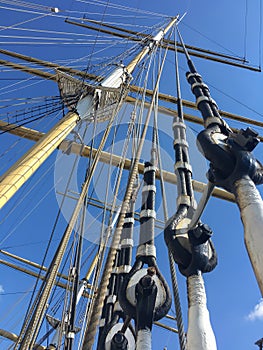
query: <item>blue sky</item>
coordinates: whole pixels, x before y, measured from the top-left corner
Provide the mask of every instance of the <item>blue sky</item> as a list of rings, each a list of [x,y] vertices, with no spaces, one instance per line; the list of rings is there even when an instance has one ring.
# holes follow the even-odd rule
[[[114,53],[121,45],[125,51],[128,45],[105,40],[100,44],[100,36],[97,37],[97,46],[93,46],[94,33],[88,38],[86,30],[64,23],[65,17],[78,17],[84,16],[99,20],[104,19],[136,31],[144,22],[148,29],[158,23],[162,23],[163,17],[187,13],[180,26],[184,40],[188,44],[245,58],[255,67],[261,62],[260,13],[260,1],[250,3],[246,0],[213,2],[208,0],[202,1],[124,1],[110,0],[103,18],[106,1],[94,7],[91,1],[66,1],[61,2],[55,1],[45,1],[45,7],[58,7],[61,11],[57,15],[40,6],[23,7],[20,11],[10,10],[14,7],[0,1],[0,40],[2,48],[46,60],[82,69],[89,63],[89,53],[103,50],[105,46],[111,46]],[[243,229],[236,205],[212,197],[203,215],[202,221],[210,225],[214,232],[214,241],[220,262],[213,272],[205,276],[209,310],[219,349],[237,349],[241,350],[256,349],[254,342],[262,337],[263,303],[243,242]],[[3,210],[1,216],[2,227],[0,248],[40,263],[42,256],[42,246],[47,240],[47,232],[51,229],[57,206],[57,201],[54,192],[54,164],[58,164],[58,155],[54,154],[45,163],[41,169]],[[221,109],[250,118],[262,121],[262,73],[252,71],[194,58],[197,69],[210,88],[212,97],[216,100]],[[59,94],[55,84],[18,72],[14,73],[3,67],[0,80],[0,99],[46,96],[55,96]],[[14,318],[9,319],[7,325],[3,318],[10,313],[18,298],[25,305],[29,298],[24,292],[32,290],[33,283],[32,279],[1,265],[0,296],[0,306],[3,311],[0,328],[13,328],[16,332],[20,325]],[[23,142],[23,149],[19,147],[12,148],[16,138],[1,134],[3,150],[15,150],[11,155],[4,159],[1,165],[1,174],[8,166],[8,161],[12,162],[30,146],[32,142]],[[153,350],[166,346],[169,350],[177,348],[177,336],[155,328]],[[170,54],[161,84],[161,92],[172,94],[175,88],[173,57]],[[191,154],[194,165],[194,174],[198,180],[205,181],[205,173],[207,165],[195,149],[194,140],[190,143],[193,150]],[[159,231],[156,241],[160,268],[169,280],[168,261],[162,235]],[[180,54],[180,69],[183,98],[194,101],[193,97],[184,77],[186,69],[184,57]],[[178,276],[185,323],[187,322],[187,300],[184,277]],[[46,131],[58,117],[50,117],[27,126]],[[175,211],[176,191],[169,193],[169,215]],[[55,247],[64,224],[63,219],[55,235],[49,259]],[[189,135],[194,139],[199,128],[191,123]],[[169,118],[166,127],[160,126],[166,143],[165,133],[169,133]],[[262,145],[257,146],[256,154],[262,162]],[[31,188],[31,192],[19,206],[17,202]],[[5,218],[15,205],[17,209],[16,215]],[[112,4],[120,4],[128,7],[124,9],[111,8]],[[168,149],[165,166],[169,167],[170,154]],[[46,199],[50,202],[47,217],[42,214],[47,211]],[[132,12],[131,7],[149,12]],[[241,126],[230,120],[230,125],[234,127]],[[18,316],[24,315],[22,305]],[[110,17],[109,13],[122,15]],[[1,54],[1,59],[10,59]],[[35,207],[32,198],[38,203]],[[79,34],[70,36],[69,32]],[[34,32],[39,28],[43,32]],[[261,135],[263,130],[257,129]]]

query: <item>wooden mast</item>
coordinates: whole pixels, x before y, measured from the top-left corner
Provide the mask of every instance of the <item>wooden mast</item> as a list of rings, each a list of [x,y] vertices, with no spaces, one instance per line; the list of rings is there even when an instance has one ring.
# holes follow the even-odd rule
[[[22,157],[2,176],[0,184],[0,207],[1,209],[16,192],[21,187],[49,156],[75,127],[80,118],[78,114],[70,112],[62,119]]]
[[[46,275],[47,279],[43,283],[37,302],[34,303],[29,313],[29,318],[25,319],[19,338],[15,346],[16,350],[18,345],[20,350],[27,350],[33,348],[39,330],[43,319],[45,308],[47,303],[59,269],[70,237],[73,230],[85,197],[88,191],[90,182],[101,154],[103,148],[109,135],[115,116],[121,105],[124,99],[124,95],[112,113],[107,126],[103,135],[102,140],[91,166],[88,176],[82,186],[82,190],[73,213],[52,261],[49,269]],[[116,70],[108,77],[101,82],[101,85],[105,87],[113,87],[118,88],[125,81],[126,77],[132,73],[135,67],[155,45],[159,42],[170,27],[176,22],[176,18],[173,18],[166,28],[162,30],[154,37],[152,41],[147,42],[146,45],[136,57],[135,61],[133,60],[125,67]],[[86,108],[90,107],[88,102]],[[85,97],[81,100],[85,102]]]
[[[2,176],[0,187],[0,207],[1,209],[16,192],[29,178],[39,167],[75,127],[80,119],[79,115],[76,113],[69,112],[64,118],[47,133],[43,139],[38,142],[20,159]],[[171,27],[175,24],[177,17],[171,20],[164,30],[162,30],[153,38],[151,43],[146,45],[141,51],[125,68],[125,73],[131,74],[136,66],[149,52],[155,43],[159,42]],[[108,79],[105,85],[108,86]],[[113,79],[115,79],[114,72],[113,73]]]

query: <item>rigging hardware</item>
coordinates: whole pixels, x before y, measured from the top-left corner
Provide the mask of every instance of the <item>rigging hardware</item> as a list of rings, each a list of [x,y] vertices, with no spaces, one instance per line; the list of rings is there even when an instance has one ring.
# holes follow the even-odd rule
[[[194,214],[195,210],[195,206],[194,194],[192,186],[192,171],[189,162],[188,145],[186,141],[186,137],[181,96],[179,77],[178,58],[176,50],[175,58],[176,62],[177,104],[178,108],[178,115],[174,117],[173,125],[175,158],[175,170],[178,180],[178,184],[177,211],[166,224],[164,235],[169,254],[172,255],[175,262],[178,266],[181,273],[187,277],[188,307],[188,319],[187,348],[198,348],[206,350],[216,349],[216,344],[215,339],[209,318],[209,314],[206,305],[206,295],[203,282],[202,273],[211,271],[217,265],[217,258],[214,247],[210,239],[211,235],[210,229],[205,225],[199,223],[194,229],[190,230],[189,225]],[[186,344],[184,335],[181,333],[180,342],[181,349],[185,349]],[[204,301],[200,302],[201,298]]]

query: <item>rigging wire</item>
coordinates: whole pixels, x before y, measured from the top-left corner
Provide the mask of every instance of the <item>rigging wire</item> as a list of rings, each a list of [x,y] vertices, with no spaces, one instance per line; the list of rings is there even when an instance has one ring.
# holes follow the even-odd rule
[[[251,111],[261,117],[263,117],[263,113],[260,112],[251,107],[247,104],[236,98],[231,95],[227,94],[225,90],[224,91],[214,85],[207,80],[204,80],[204,82],[205,82],[211,87],[222,94],[223,95],[236,102],[240,105],[244,107],[250,111]],[[186,73],[186,69],[181,66],[179,66],[180,70]],[[173,65],[173,63],[171,60],[167,59],[167,63],[168,62]],[[224,117],[227,118],[227,116]]]
[[[1,320],[2,321],[6,319],[7,319],[8,316],[10,316],[10,318],[6,323],[7,326],[10,331],[15,331],[15,330],[20,322],[21,318],[17,310],[21,310],[21,306],[19,309],[18,306],[21,305],[24,300],[31,292],[32,286],[30,286],[27,292],[28,293],[22,294],[20,298],[16,299],[16,300],[6,312],[2,315]],[[1,337],[0,339],[0,343],[4,342],[4,337]],[[15,316],[14,318],[13,310],[16,310]],[[12,345],[7,349],[10,349],[14,346]],[[12,320],[12,324],[10,324],[11,322]]]
[[[0,2],[1,3],[17,7],[21,7],[42,11],[49,12],[51,11],[55,13],[61,12],[72,13],[83,13],[83,11],[79,11],[67,9],[68,10],[57,8],[53,8],[34,3],[22,1],[2,0]],[[138,7],[135,8],[113,4],[109,7],[116,9],[119,9],[125,11],[130,11],[134,12],[138,11],[138,13],[146,15],[147,13],[148,17],[144,16],[139,16],[139,18],[148,18],[149,15],[153,15],[157,17],[169,17],[166,15],[161,15],[163,14],[138,9]],[[75,1],[78,2],[82,2],[87,3],[91,5],[98,6],[105,6],[106,3],[101,1]],[[108,14],[106,15],[117,17],[131,17],[128,15]],[[96,14],[101,15],[101,13],[95,13],[91,12],[91,14]]]
[[[4,152],[0,154],[0,158],[4,158],[7,154],[17,146],[21,140],[22,139],[19,139],[17,140],[7,148]],[[0,172],[5,166],[6,165],[1,165],[3,166],[0,168]]]
[[[41,298],[41,302],[37,306],[33,314],[24,336],[21,344],[22,348],[27,346],[27,344],[34,343],[41,324],[43,317],[43,311],[49,298],[59,268],[65,251],[73,229],[75,226],[78,217],[79,211],[82,205],[84,197],[85,197],[90,185],[90,183],[103,148],[105,145],[108,135],[109,135],[114,118],[114,114],[113,113],[108,122],[107,126],[103,135],[102,140],[97,152],[88,177],[82,187],[81,193],[66,230],[60,243],[56,253],[52,261],[49,271],[49,278],[48,283],[44,284],[43,282],[43,288]],[[119,102],[116,108],[116,113],[119,109],[121,104],[124,98],[123,94],[121,94]],[[33,333],[31,333],[31,329],[35,329]]]
[[[39,105],[31,107],[25,108],[22,110],[16,110],[13,112],[4,113],[0,113],[0,117],[6,115],[8,115],[6,117],[2,119],[2,122],[6,120],[8,124],[17,123],[19,123],[27,120],[34,117],[38,117],[45,114],[48,116],[54,112],[54,113],[58,111],[58,106],[59,106],[61,110],[62,105],[63,107],[63,103],[60,99],[56,101],[52,100],[51,102],[47,102],[44,104]],[[31,114],[35,113],[35,115],[34,116]]]
[[[52,34],[61,35],[61,36],[65,35],[74,36],[78,37],[78,36],[87,38],[92,37],[94,37],[94,35],[90,34],[80,33],[65,31],[60,31],[44,29],[33,28],[17,27],[12,26],[11,30],[12,29],[13,30],[24,32],[22,31],[38,33]],[[0,28],[3,29],[10,29],[8,26],[5,26],[1,25]],[[103,37],[102,35],[101,37]]]
[[[107,17],[124,18],[131,18],[131,15],[126,14],[108,13],[106,15]],[[66,13],[69,14],[73,13],[82,14],[82,15],[81,19],[80,17],[77,19],[85,20],[86,18],[85,13],[83,16],[83,11],[73,11],[67,10]],[[96,15],[101,16],[101,12],[94,12],[90,10],[88,12],[89,16],[92,15],[92,16]],[[142,16],[137,15],[137,19],[149,19],[149,16],[145,16],[141,15]],[[145,25],[136,25],[136,26],[140,27],[151,28]],[[129,24],[127,23],[127,25],[131,25]]]
[[[135,8],[116,4],[112,3],[107,7],[124,11],[128,11],[137,13],[146,14],[151,16],[162,17],[170,18],[170,16],[166,15],[166,16],[159,13],[144,10],[140,10]],[[93,5],[100,6],[105,6],[106,2],[105,1],[97,0],[92,1],[84,0],[76,0],[76,2],[79,2]]]
[[[88,72],[91,60],[92,57],[94,52],[97,41],[97,39],[100,33],[100,29],[96,34],[95,40],[93,46],[91,50],[91,54],[90,55],[89,60],[86,67],[86,72]],[[105,15],[106,12],[108,7],[109,1],[110,0],[107,0],[106,6],[104,7],[103,12],[101,16],[101,22],[103,22]]]
[[[141,130],[144,123],[143,122],[143,115],[144,107],[146,99],[146,94],[148,78],[150,73],[150,68],[146,69],[147,65],[146,61],[144,61],[141,66],[141,68],[137,75],[139,82],[138,86],[142,86],[142,87],[137,93],[137,97],[141,96],[141,100],[140,98],[141,103],[139,103],[139,98],[136,99],[134,110],[135,116],[136,114],[136,109],[139,108],[139,112],[138,121],[136,122],[135,129],[134,151],[134,155],[135,157],[137,147],[138,147],[140,140]],[[153,55],[151,55],[150,60],[148,65],[151,66],[153,61]],[[146,72],[145,76],[141,73],[146,71]],[[144,84],[141,85],[141,83],[144,78]]]
[[[85,326],[87,322],[87,315],[89,315],[92,308],[92,300],[94,299],[95,293],[95,288],[93,288],[94,293],[90,299],[90,300],[86,305],[86,307],[83,314],[82,326],[80,334],[80,339],[78,344],[78,348],[76,349],[80,350],[83,339],[83,338],[85,331]],[[96,270],[93,274],[92,279],[90,282],[93,287],[95,286],[96,276]]]
[[[134,29],[135,28],[142,28],[144,29],[137,32],[140,34],[141,34],[147,31],[153,30],[154,28],[158,28],[161,24],[160,22],[156,24],[153,26],[146,25],[136,24],[135,20],[139,18],[140,17],[136,14],[133,19],[132,22],[128,22],[110,21],[103,21],[103,26],[111,27],[113,25],[117,25],[121,28],[117,29],[120,30],[122,32],[129,32],[126,28],[131,27]],[[96,22],[100,22],[98,20],[94,21],[93,20],[90,16],[94,14],[89,12],[89,17],[86,17],[84,14],[82,21],[91,23],[98,24],[100,24]],[[105,16],[107,16],[110,14],[106,13]],[[129,18],[130,20],[130,16],[126,16]],[[126,29],[122,28],[122,27],[126,27],[124,28]],[[97,15],[99,14],[98,12]]]
[[[50,305],[52,301],[54,304],[49,310],[53,316],[58,312],[65,298],[65,294],[67,294],[69,287],[70,278],[67,278],[67,284],[65,289],[63,290],[58,289],[56,284],[55,285],[50,297]],[[65,271],[67,266],[67,264],[70,258],[70,253],[71,253],[74,242],[75,241],[73,241],[67,250],[66,254],[65,252],[64,264],[62,265],[61,272]],[[58,276],[58,282],[61,281],[62,277],[62,273]]]
[[[92,161],[93,149],[96,139],[97,119],[95,118],[92,131],[91,144],[91,149],[90,153],[91,155],[88,161],[88,163],[86,167],[85,176],[84,182],[88,177],[89,175],[89,170],[91,167]],[[100,247],[98,251],[99,258],[94,276],[94,284],[92,285],[94,289],[95,291],[96,289],[96,281],[99,275],[98,273],[100,261]],[[90,202],[86,193],[85,199],[83,205],[82,214],[83,215],[81,216],[86,215],[86,211]],[[90,303],[90,309],[92,306],[92,299]],[[92,192],[95,190],[95,185],[94,188]],[[104,210],[102,214],[103,216],[104,214]],[[84,232],[82,232],[82,235],[84,235]],[[108,180],[109,182],[109,178],[108,176]],[[84,213],[83,211],[85,211],[85,214]],[[84,231],[84,226],[83,229]]]
[[[51,8],[49,7],[38,4],[37,4],[30,2],[29,4],[29,2],[14,0],[1,0],[0,3],[2,3],[15,6],[22,7],[30,8],[40,10],[46,11],[50,11]]]
[[[100,286],[92,314],[92,323],[90,322],[87,326],[86,332],[83,344],[84,347],[91,348],[94,342],[94,338],[99,320],[101,311],[103,306],[103,302],[106,295],[108,283],[111,275],[112,267],[113,269],[116,253],[118,248],[125,216],[128,209],[134,183],[137,177],[138,165],[147,131],[155,98],[157,91],[167,52],[167,49],[166,49],[160,69],[158,73],[156,84],[153,95],[152,102],[150,106],[145,120],[144,127],[142,132],[141,137],[131,169],[122,205],[121,212],[116,229],[114,234],[112,243],[112,247],[109,251],[102,276]]]
[[[246,60],[247,54],[247,44],[248,28],[248,0],[245,0],[245,6],[244,23],[244,61]]]
[[[78,45],[80,43],[85,44],[87,43],[86,39],[71,38],[59,37],[53,37],[35,36],[17,35],[0,35],[0,38],[22,39],[26,39],[37,40],[41,41],[42,40],[48,40],[52,41],[56,40],[57,42],[58,43],[63,40],[65,41],[60,44],[62,44],[73,43],[71,42],[77,41]],[[95,43],[93,44],[96,45],[96,39],[91,43]],[[9,42],[6,42],[6,44],[9,44]],[[51,41],[50,44],[53,44]],[[105,42],[104,40],[103,43]]]
[[[163,20],[157,23],[156,23],[152,26],[134,25],[134,26],[130,23],[123,23],[118,21],[114,22],[104,21],[104,22],[96,20],[94,20],[90,18],[83,18],[82,22],[87,22],[91,24],[97,25],[101,24],[104,28],[105,27],[119,31],[122,33],[126,33],[131,35],[131,37],[135,37],[137,38],[141,36],[146,36],[148,32],[148,36],[151,37],[151,33],[152,33],[163,25],[164,21]],[[125,29],[129,26],[142,28],[143,29],[139,31],[129,30]],[[124,26],[125,28],[122,27]]]
[[[9,26],[4,27],[6,28],[1,28],[0,31],[1,32],[7,29],[12,29],[13,25],[14,26],[25,24],[33,21],[38,20],[47,16],[49,16],[49,14],[44,14],[37,17],[33,18],[32,18],[28,20],[16,23],[16,24]],[[1,6],[0,6],[1,9],[3,7]]]
[[[239,58],[243,58],[242,57],[233,51],[220,44],[220,43],[211,38],[206,35],[205,35],[199,31],[188,24],[185,23],[185,21],[183,21],[182,24],[183,25],[188,28],[197,33],[211,42],[215,44],[219,47],[220,47],[226,51],[230,53],[235,57]]]
[[[225,92],[225,89],[224,91],[216,87],[212,84],[205,80],[205,82],[208,82],[210,87],[211,86],[214,89],[218,91],[225,96],[236,102],[240,105],[244,107],[250,111],[251,111],[261,117],[263,117],[263,113],[262,113],[258,111],[246,104],[230,95]]]
[[[180,299],[176,271],[172,252],[168,246],[169,265],[170,269],[172,282],[174,301],[176,312],[177,323],[178,327],[179,341],[181,350],[186,350],[186,337],[184,329]],[[178,118],[174,118],[174,120],[184,123],[182,107],[180,86],[179,73],[178,54],[176,42],[177,42],[176,33],[176,29],[174,32],[174,36],[175,52],[174,56],[175,62],[176,85],[178,102]],[[164,208],[165,214],[165,222],[169,221],[168,220],[167,203]],[[183,187],[182,182],[182,178],[178,177],[178,188]],[[184,161],[187,162],[188,155],[188,151],[186,147]],[[191,195],[191,187],[187,192],[187,196],[193,196],[193,192]],[[184,180],[186,183],[186,175],[184,175]],[[164,189],[164,182],[161,188]],[[178,198],[179,196],[183,193],[178,193]],[[179,132],[178,135],[182,136]],[[180,112],[179,107],[181,110]]]
[[[68,332],[74,332],[75,326],[75,312],[77,307],[76,303],[77,293],[77,289],[79,281],[79,265],[81,257],[82,245],[82,234],[83,233],[79,232],[81,226],[82,219],[84,214],[83,210],[86,200],[84,200],[82,211],[78,219],[79,223],[76,227],[76,229],[74,233],[73,240],[68,256],[70,257],[69,260],[68,276],[71,276],[71,281],[68,281],[68,287],[65,294],[64,301],[64,309],[62,313],[61,338],[62,341],[62,334],[66,331],[65,343],[67,344],[65,349],[70,349],[70,345],[74,339],[67,339]]]
[[[57,216],[55,220],[55,222],[53,226],[46,250],[45,251],[44,256],[42,260],[42,264],[40,265],[44,266],[44,265],[50,245],[52,241],[61,213],[61,207],[64,203],[65,197],[65,195],[62,200],[61,205],[58,211]],[[37,301],[37,298],[36,298],[33,303],[34,294],[34,293],[33,293],[30,300],[24,320],[23,325],[21,332],[23,332],[23,328],[26,327],[26,326],[30,319],[31,315],[31,314],[33,311],[33,305],[36,305]],[[36,288],[38,284],[41,271],[41,268],[39,271],[38,279],[37,277],[34,289],[34,292],[36,291]],[[73,174],[73,172],[72,171],[69,177],[69,181],[70,181],[70,179]],[[77,164],[76,162],[77,156],[76,156],[75,160],[75,164]],[[55,186],[55,185],[51,188],[52,191]],[[40,291],[40,289],[38,292],[39,295]],[[30,309],[31,307],[31,311],[30,313]],[[41,179],[43,177],[42,175]],[[69,186],[69,182],[68,183]]]
[[[42,263],[43,266],[45,262],[45,257],[46,257],[50,247],[50,244],[53,240],[54,235],[57,228],[58,223],[61,216],[63,206],[65,202],[67,192],[71,183],[71,180],[73,176],[75,170],[78,163],[79,156],[77,155],[76,155],[74,160],[73,165],[66,184],[65,192],[62,198],[57,214],[51,233],[49,240],[49,243],[46,249],[46,253],[45,254]],[[82,137],[84,138],[87,131],[87,127],[89,127],[86,125],[85,129],[84,129]],[[69,144],[68,151],[70,147],[70,145]]]
[[[186,341],[183,323],[181,307],[177,277],[176,270],[174,264],[173,257],[171,252],[168,248],[168,252],[170,271],[174,298],[174,302],[176,310],[176,318],[178,329],[179,341],[181,350],[186,350]],[[166,195],[165,184],[163,176],[163,171],[161,154],[159,134],[158,131],[158,98],[156,98],[156,103],[154,114],[154,128],[156,136],[157,155],[159,171],[160,171],[160,179],[162,199],[164,216],[164,221],[167,222],[169,217],[168,216],[168,210],[167,199]],[[175,44],[175,59],[177,65],[177,56],[176,33],[174,30],[175,36],[174,40]]]
[[[35,121],[40,120],[41,120],[54,113],[55,112],[59,112],[61,111],[61,107],[59,107],[49,112],[51,113],[46,113],[34,118],[30,119],[29,121],[25,121],[25,122],[19,124],[12,127],[7,130],[2,131],[1,130],[0,135],[7,133],[20,127],[23,126],[27,125]]]
[[[35,82],[34,77],[30,77],[28,78],[6,86],[1,88],[0,87],[0,91],[4,90],[6,89],[7,91],[2,92],[1,91],[0,96],[11,93],[12,92],[16,92],[20,90],[41,84],[42,84],[47,81],[44,79],[36,81]],[[23,86],[20,86],[25,82],[30,82],[31,80],[31,83]],[[20,85],[19,87],[14,89],[10,89],[10,87],[16,86],[19,85]]]
[[[5,102],[19,101],[20,102],[10,104],[2,105],[0,105],[0,110],[1,108],[5,108],[12,107],[22,105],[27,105],[34,104],[38,102],[48,101],[50,100],[55,101],[60,99],[60,96],[41,96],[39,97],[26,97],[14,98],[4,99],[0,99],[0,103]]]
[[[259,0],[259,67],[261,71],[262,50],[262,15],[263,17],[262,10],[262,2],[263,1]]]
[[[57,18],[62,18],[65,20],[66,20],[68,16],[66,11],[66,15],[61,14],[61,12],[57,13],[54,12],[47,14],[41,12],[26,10],[17,8],[16,6],[15,8],[4,6],[0,6],[0,8],[2,8],[10,11],[14,11],[18,12],[27,13],[44,16],[51,16]],[[159,17],[165,18],[169,18],[169,16],[168,16],[157,14],[158,18]],[[83,18],[77,17],[72,17],[71,15],[71,18],[78,20],[83,20]],[[156,15],[155,13],[153,13],[146,11],[147,14],[151,16]],[[133,12],[138,10],[136,9],[132,9],[131,7],[131,11]],[[142,10],[141,10],[139,11],[142,12],[146,12]],[[15,27],[18,24],[14,24]],[[32,21],[34,20],[33,18]],[[130,17],[129,15],[128,17]],[[97,4],[96,5],[97,7]]]
[[[122,176],[124,168],[124,163],[127,156],[128,147],[132,133],[135,120],[131,114],[131,119],[129,124],[121,157],[122,161],[119,167],[118,173],[116,177],[116,181],[112,206],[111,206],[108,226],[109,230],[105,230],[109,234],[105,237],[105,241],[101,240],[103,243],[102,249],[100,253],[100,259],[96,271],[95,284],[94,288],[96,289],[98,288],[99,276],[102,266],[103,261],[105,257],[107,243],[112,233],[112,218],[116,208],[116,202],[118,195],[121,183]],[[93,308],[93,303],[95,299],[91,301],[91,306],[89,310],[87,317],[86,323],[90,322],[91,315]],[[105,206],[103,207],[106,213],[107,194],[106,192]],[[112,142],[112,146],[114,146],[114,140],[116,136],[116,130]],[[101,233],[104,233],[104,227],[102,224]],[[121,123],[116,122],[117,128]],[[115,215],[119,215],[119,211],[117,211]],[[111,163],[112,157],[109,164],[111,168]],[[106,191],[108,193],[108,186]],[[109,180],[108,183],[109,186]],[[123,115],[124,117],[124,112]],[[113,148],[112,151],[113,153]]]
[[[40,42],[32,41],[8,41],[10,42],[4,41],[0,41],[1,46],[2,45],[25,45],[23,46],[30,45],[48,45],[52,46],[63,45],[77,45],[75,46],[82,45],[93,45],[94,41],[84,41],[78,40],[72,41],[74,40],[70,41],[63,41],[65,42],[57,41],[52,41],[54,42],[48,41],[39,41]],[[112,39],[104,39],[96,42],[99,45],[104,45],[110,43],[120,44],[122,41],[116,38],[113,42]],[[38,40],[38,38],[34,39]],[[51,40],[50,37],[49,40]]]

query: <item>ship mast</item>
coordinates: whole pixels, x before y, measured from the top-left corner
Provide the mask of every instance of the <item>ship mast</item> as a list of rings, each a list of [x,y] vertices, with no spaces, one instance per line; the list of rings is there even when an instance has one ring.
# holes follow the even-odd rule
[[[66,248],[80,211],[83,206],[89,187],[90,182],[109,134],[114,121],[115,115],[120,108],[125,96],[123,91],[114,111],[111,116],[99,147],[94,158],[87,177],[82,186],[82,190],[69,223],[55,254],[52,262],[47,272],[45,280],[40,288],[37,297],[30,310],[27,317],[24,322],[22,329],[15,347],[21,350],[27,350],[33,348],[44,316],[46,306]],[[142,60],[162,39],[166,33],[175,23],[178,18],[173,18],[167,26],[156,35],[153,39],[148,41],[140,53],[125,67],[118,68],[109,76],[101,82],[101,87],[119,88],[130,76],[134,69]],[[77,105],[77,109],[78,113],[74,113],[74,127],[79,120],[83,119],[89,109],[94,110],[94,104],[89,105],[89,98],[83,96]],[[24,177],[24,173],[28,173],[28,166],[31,170],[32,166],[31,163],[26,163],[26,171],[23,165],[23,158],[16,163],[9,175],[8,172],[4,178],[9,185],[8,188],[14,188],[14,183],[9,184],[9,178],[13,178],[17,169],[22,169],[22,173],[19,177]],[[37,143],[27,154],[27,159],[34,155],[39,160],[37,165],[41,165],[41,159],[47,159],[40,156],[41,152],[34,148],[40,147]],[[120,230],[127,208],[124,206],[118,224]],[[132,179],[137,173],[139,157],[138,154],[136,166],[133,168]],[[108,284],[107,276],[104,276],[104,286]],[[126,202],[129,199],[128,190]],[[115,255],[115,251],[112,251],[112,256]],[[51,149],[53,150],[58,146],[57,145]],[[97,86],[95,92],[100,88]],[[7,200],[11,197],[6,196]],[[16,192],[13,190],[12,195]],[[84,111],[81,115],[84,106]],[[3,203],[5,205],[6,199]],[[129,183],[132,185],[132,181]]]
[[[134,159],[127,159],[103,150],[110,134],[114,119],[124,102],[134,102],[134,98],[127,95],[127,91],[142,94],[140,87],[131,85],[131,76],[135,68],[158,47],[185,53],[191,69],[196,73],[189,54],[233,65],[238,67],[247,68],[239,59],[233,59],[229,56],[215,58],[216,54],[203,51],[193,47],[188,47],[182,42],[177,44],[169,40],[163,40],[164,36],[176,23],[177,17],[172,19],[165,29],[160,30],[157,35],[151,37],[131,31],[123,31],[119,29],[120,33],[101,28],[102,32],[126,38],[130,35],[138,35],[133,41],[144,39],[142,51],[126,66],[122,64],[105,78],[70,68],[3,50],[0,53],[38,64],[97,82],[88,93],[84,91],[82,95],[77,97],[76,107],[68,113],[46,134],[22,126],[0,122],[0,129],[36,142],[34,146],[3,175],[0,184],[0,207],[4,206],[52,153],[56,148],[67,152],[70,146],[70,152],[91,158],[90,164],[82,185],[81,192],[76,199],[76,206],[51,263],[48,269],[22,258],[12,257],[39,270],[39,273],[20,268],[24,272],[43,280],[40,290],[24,322],[19,336],[8,334],[4,335],[16,342],[15,349],[24,350],[32,349],[38,345],[36,340],[40,330],[53,287],[57,285],[67,289],[68,287],[55,279],[60,275],[59,270],[70,239],[74,230],[79,241],[75,246],[73,267],[67,279],[71,294],[71,299],[65,301],[65,308],[67,313],[66,328],[56,329],[56,337],[65,332],[64,350],[73,350],[74,345],[76,308],[81,295],[91,299],[95,302],[86,326],[83,350],[90,350],[94,341],[104,301],[107,302],[107,288],[111,276],[116,273],[115,265],[118,255],[121,251],[120,240],[123,228],[133,215],[131,201],[137,176],[145,172],[143,164],[139,162],[141,151],[156,97],[177,104],[177,111],[158,106],[158,110],[167,110],[174,118],[175,152],[177,156],[175,166],[177,175],[157,168],[156,179],[160,179],[161,185],[166,181],[178,185],[179,190],[184,189],[178,199],[180,209],[185,206],[179,214],[184,216],[189,207],[192,211],[194,205],[193,190],[204,192],[206,185],[192,179],[185,140],[183,118],[202,125],[203,119],[182,113],[182,105],[197,109],[195,104],[181,99],[177,65],[177,88],[179,89],[177,98],[159,93],[160,70],[155,88],[143,92],[146,96],[150,96],[151,102],[144,102],[144,106],[149,109],[138,149]],[[128,182],[121,209],[116,211],[115,205],[108,206],[110,214],[116,213],[115,219],[117,223],[113,238],[113,243],[106,260],[99,288],[89,294],[85,290],[92,270],[88,271],[84,279],[80,282],[80,273],[82,242],[83,237],[77,233],[77,221],[84,227],[86,205],[91,182],[99,161],[130,171]],[[191,276],[193,266],[191,261],[190,268],[178,267],[187,278],[191,323],[188,333],[188,345],[194,347],[201,332],[198,328],[204,319],[210,336],[209,350],[216,347],[210,324],[206,301],[205,291],[200,268]],[[96,120],[103,92],[117,96],[113,110],[108,118],[108,124],[98,148],[88,146],[65,139],[75,127],[85,124],[88,118]],[[2,60],[0,64],[53,81],[57,81],[57,75]],[[178,232],[196,229],[202,210],[198,211],[188,226],[180,227]],[[222,189],[214,188],[213,195],[234,202],[234,195]],[[177,313],[177,323],[180,335],[179,339],[181,350],[186,348],[185,333]],[[198,250],[195,237],[203,235],[203,227],[191,233],[191,249]],[[226,113],[227,117],[257,125],[262,127],[262,123]],[[173,257],[178,253],[173,248],[169,247],[171,275],[175,274]],[[197,81],[190,74],[189,79],[195,91],[205,88]],[[99,28],[66,20],[65,22],[95,30]],[[124,321],[123,330],[127,328],[132,317],[128,316]],[[212,253],[205,244],[201,247],[207,256]],[[93,269],[99,260],[98,253],[92,263]],[[208,108],[216,108],[211,99],[207,104]],[[0,262],[16,269],[15,265],[1,260]],[[147,350],[150,349],[149,332],[146,340]],[[113,25],[101,24],[101,26],[117,30]],[[143,283],[149,283],[151,270]],[[198,260],[201,254],[199,250],[193,260]],[[201,316],[198,320],[196,315],[201,309]],[[211,231],[206,233],[209,243]],[[202,306],[198,305],[200,294]],[[169,218],[165,212],[165,222]],[[5,256],[10,254],[0,250]],[[146,349],[142,340],[142,350]],[[248,67],[252,70],[259,70],[254,67]],[[41,273],[47,269],[46,276]],[[174,284],[176,284],[176,278],[172,277]],[[112,311],[112,305],[110,305],[109,315]],[[98,24],[97,20],[90,23]],[[129,257],[131,262],[131,247]],[[223,116],[224,112],[218,111]],[[0,330],[1,334],[6,332]],[[176,292],[173,284],[176,299]]]

